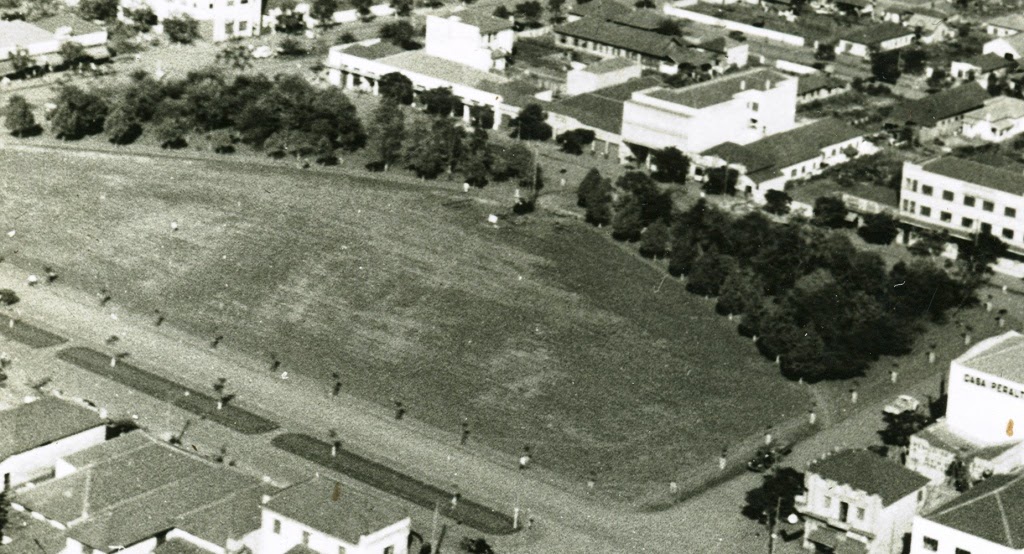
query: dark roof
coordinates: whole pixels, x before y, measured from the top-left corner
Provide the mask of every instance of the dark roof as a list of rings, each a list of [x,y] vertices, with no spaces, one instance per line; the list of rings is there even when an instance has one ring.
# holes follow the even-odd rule
[[[617,134],[621,133],[623,116],[623,102],[589,93],[579,95],[562,99],[547,107],[549,112],[570,117],[587,126]]]
[[[736,73],[700,83],[676,89],[663,88],[649,93],[652,97],[693,108],[699,109],[729,101],[737,94],[744,90],[769,90],[780,82],[793,78],[768,68],[759,68]]]
[[[450,17],[455,17],[464,23],[478,27],[482,35],[494,34],[505,30],[513,29],[513,23],[506,19],[496,17],[490,13],[479,9],[468,9],[453,13]]]
[[[925,127],[932,127],[941,121],[981,107],[990,96],[985,89],[975,82],[972,82],[936,93],[917,100],[910,100],[897,105],[886,119],[888,123],[900,125],[913,124]]]
[[[582,17],[609,18],[630,12],[631,8],[615,0],[593,0],[586,3],[578,4],[570,9],[568,13]]]
[[[603,20],[585,18],[580,20],[555,27],[555,32],[569,36],[604,44],[660,59],[667,60],[671,59],[674,52],[683,47],[677,38],[664,35],[655,32],[638,29]]]
[[[662,80],[656,76],[651,75],[629,80],[624,83],[622,83],[593,91],[589,93],[624,102],[630,98],[634,92],[647,89],[658,86],[662,84]]]
[[[1024,548],[1024,474],[993,476],[957,497],[925,518],[934,522],[992,542],[1016,549]]]
[[[887,506],[926,486],[929,480],[925,477],[893,461],[866,450],[842,450],[812,463],[808,468],[808,473],[814,473],[822,477],[881,498],[883,506]]]
[[[332,536],[356,545],[362,536],[368,535],[390,526],[408,517],[386,499],[369,496],[331,479],[317,477],[308,481],[289,487],[271,498],[264,506],[268,509]]]
[[[1024,174],[997,168],[966,159],[953,157],[944,157],[922,165],[923,169],[938,174],[1013,194],[1024,194]]]
[[[845,83],[825,73],[816,72],[808,75],[803,75],[799,76],[797,94],[802,95],[824,89],[828,89],[841,88],[845,87]]]
[[[600,74],[612,72],[627,68],[634,67],[639,65],[636,61],[624,58],[615,57],[599,61],[586,66],[585,71],[589,73]]]
[[[404,52],[404,49],[387,41],[382,41],[368,46],[356,43],[349,46],[343,49],[344,53],[370,60],[376,60]]]
[[[612,22],[622,25],[638,29],[652,31],[658,28],[667,17],[661,12],[651,9],[641,9],[612,16],[608,18]]]
[[[103,31],[103,27],[69,13],[62,13],[33,22],[34,25],[43,29],[51,33],[56,33],[58,29],[66,27],[72,29],[71,36],[78,36]]]
[[[750,173],[773,167],[775,162],[769,157],[764,156],[762,153],[738,144],[731,142],[725,142],[702,152],[702,155],[716,157],[728,163],[741,165]]]
[[[914,30],[894,23],[885,22],[872,25],[859,27],[841,36],[840,38],[849,42],[870,45],[875,45],[888,40],[900,37],[914,34]]]
[[[855,6],[853,7],[864,8],[873,4],[871,0],[835,0],[835,4],[840,5]]]
[[[182,539],[175,538],[167,541],[157,546],[152,552],[152,554],[209,554],[208,551],[192,543]]]
[[[0,411],[0,462],[11,456],[29,451],[33,449],[105,424],[97,414],[83,407],[52,397],[48,396],[33,402],[19,405],[11,409]]]
[[[502,103],[522,108],[531,103],[542,103],[535,95],[544,90],[525,79],[516,80],[502,83],[484,80],[479,83],[476,88],[502,96]]]
[[[1018,64],[1016,61],[1007,59],[999,55],[991,54],[979,54],[962,60],[963,62],[979,68],[983,73],[1005,68],[1015,68]]]

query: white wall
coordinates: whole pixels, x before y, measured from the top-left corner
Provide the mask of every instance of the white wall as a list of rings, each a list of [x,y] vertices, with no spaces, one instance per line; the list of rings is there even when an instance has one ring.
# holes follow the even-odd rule
[[[458,21],[458,12],[447,18],[428,15],[426,21],[425,51],[429,55],[451,60],[484,71],[488,71],[495,65],[491,53],[497,49],[511,54],[515,38],[514,31],[510,29],[483,36],[478,27]]]
[[[960,531],[934,522],[924,517],[919,516],[914,519],[910,554],[957,554],[957,548],[973,554],[1019,554],[1022,550],[1007,547]],[[938,550],[927,550],[924,546],[924,537],[938,540]]]
[[[988,142],[999,143],[1018,135],[1024,131],[1024,119],[1018,119],[1013,121],[1013,125],[1010,127],[995,129],[990,121],[982,120],[971,122],[964,123],[963,134],[969,138],[977,138]]]
[[[1022,54],[1006,41],[1002,39],[995,39],[987,42],[983,45],[983,54],[994,54],[1004,58],[1009,53],[1013,59],[1019,59]]]
[[[757,27],[726,19],[715,17],[684,9],[678,4],[674,5],[666,3],[663,8],[664,13],[670,16],[689,20],[708,25],[721,27],[731,30],[739,31],[747,35],[760,37],[770,40],[794,46],[804,46],[806,41],[803,37]]]
[[[3,476],[9,473],[12,487],[47,474],[53,471],[57,460],[99,444],[105,441],[106,435],[106,428],[104,424],[96,427],[42,446],[30,451],[15,455],[0,462],[0,490],[3,490]]]
[[[212,29],[212,41],[225,41],[233,36],[252,36],[260,34],[261,8],[261,0],[144,0],[161,20],[181,14],[187,14],[198,20],[210,22]],[[231,33],[227,33],[227,27],[230,23]]]
[[[949,397],[946,416],[952,430],[981,444],[1004,444],[1010,442],[1019,442],[1019,437],[1008,437],[1006,431],[1009,420],[1015,420],[1015,425],[1024,425],[1024,385],[1009,380],[968,368],[954,360],[950,368]],[[1013,391],[1018,397],[1013,396],[1008,392]],[[977,408],[984,405],[983,410]]]
[[[337,554],[340,548],[344,548],[346,554],[381,554],[387,545],[394,547],[394,554],[408,554],[408,539],[411,523],[410,519],[406,518],[373,533],[363,536],[359,544],[352,544],[309,527],[293,519],[285,517],[269,509],[264,507],[261,520],[260,547],[256,554],[282,554],[293,547],[302,543],[302,535],[304,531],[309,533],[308,547],[322,554]],[[280,533],[274,533],[274,521],[280,521]]]
[[[990,24],[987,24],[985,28],[987,34],[992,35],[998,37],[1004,37],[1014,35],[1019,33],[1019,31],[1015,29],[1011,29]]]

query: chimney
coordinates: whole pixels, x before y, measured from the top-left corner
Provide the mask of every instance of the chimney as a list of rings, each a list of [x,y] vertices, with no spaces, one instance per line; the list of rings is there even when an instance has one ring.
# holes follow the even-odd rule
[[[740,85],[740,89],[741,91],[745,90],[746,86],[746,84],[745,80],[741,80]]]

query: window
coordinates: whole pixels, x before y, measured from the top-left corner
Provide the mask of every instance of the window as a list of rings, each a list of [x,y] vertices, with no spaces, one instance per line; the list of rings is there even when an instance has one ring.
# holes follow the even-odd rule
[[[953,201],[954,197],[954,194],[950,191],[944,191],[943,190],[942,195],[943,200],[949,201]]]
[[[1013,230],[1004,228],[1001,233],[1004,238],[1012,240],[1014,237],[1014,232]]]
[[[828,496],[824,496],[824,507],[826,508],[830,508],[832,504],[832,498]]]
[[[281,532],[281,521],[274,518],[273,523],[273,533],[278,534],[282,533]]]
[[[964,199],[964,205],[971,207],[974,207],[976,201],[975,197],[971,196],[965,196]]]
[[[981,232],[987,234],[992,234],[992,228],[991,224],[987,223],[981,223],[980,228]]]
[[[239,32],[243,32],[247,31],[248,27],[248,21],[240,21],[238,27]]]
[[[905,199],[902,202],[902,210],[904,211],[908,211],[909,209],[909,201]]]
[[[936,539],[928,537],[924,537],[923,542],[924,550],[929,551],[938,551],[938,542]]]
[[[306,531],[302,531],[302,541],[301,541],[303,545],[309,545],[310,536],[310,532]]]
[[[752,111],[757,112],[759,109],[759,104],[756,102],[752,102],[748,105]]]
[[[234,22],[227,22],[226,24],[225,22],[224,30],[226,35],[232,35],[234,30]]]
[[[944,211],[940,213],[940,220],[944,222],[951,222],[951,213],[949,212],[944,212]]]
[[[1006,207],[1005,209],[1004,207],[1004,214],[1006,217],[1015,218],[1016,216],[1016,211],[1015,209],[1010,207]]]
[[[931,211],[930,207],[926,206],[921,206],[920,209],[920,215],[927,217],[930,217],[931,213]]]
[[[932,195],[934,190],[932,186],[928,185],[922,185],[921,190],[922,194],[928,195]]]
[[[849,505],[847,502],[840,502],[839,511],[839,519],[842,523],[848,521]]]
[[[994,209],[994,205],[992,202],[988,201],[983,201],[982,206],[983,211],[992,212]]]
[[[961,225],[966,228],[972,228],[974,223],[973,219],[964,217],[963,219],[962,217]]]
[[[917,191],[918,182],[914,179],[909,179],[909,178],[906,180],[906,184],[907,188],[908,188],[914,192],[918,192]]]
[[[344,546],[343,545],[339,545],[338,548],[338,554],[346,554],[346,550]]]
[[[858,507],[856,510],[856,518],[859,520],[863,520],[865,516],[865,510],[864,508]]]

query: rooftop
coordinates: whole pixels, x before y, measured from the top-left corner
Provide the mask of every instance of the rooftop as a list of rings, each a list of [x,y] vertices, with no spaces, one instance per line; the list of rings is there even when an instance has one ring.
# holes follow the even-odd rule
[[[1014,331],[1010,331],[992,339],[980,343],[955,360],[965,367],[986,373],[1018,383],[1024,383],[1024,336]]]
[[[1024,14],[1016,13],[1009,14],[993,18],[985,21],[986,24],[1024,32]]]
[[[627,26],[596,18],[584,18],[577,21],[555,27],[555,32],[566,35],[608,45],[659,59],[671,59],[672,54],[678,49],[683,48],[677,38],[650,31]]]
[[[612,16],[607,19],[615,23],[638,29],[652,31],[658,28],[667,17],[663,13],[653,9],[641,9]]]
[[[370,60],[376,60],[395,55],[404,52],[404,49],[387,41],[381,41],[368,45],[358,43],[352,44],[343,49],[344,53]]]
[[[1024,31],[1010,36],[996,38],[988,42],[1003,41],[1020,53],[1024,48]]]
[[[19,405],[11,409],[0,411],[0,462],[10,457],[93,428],[104,426],[104,421],[95,413],[81,406],[48,396],[30,403]]]
[[[446,81],[471,87],[477,87],[481,82],[506,83],[507,79],[499,75],[475,69],[459,63],[445,59],[428,55],[422,50],[412,50],[403,52],[381,59],[382,63],[388,64],[400,70],[408,71],[434,77]]]
[[[803,75],[799,76],[797,94],[801,95],[824,89],[841,88],[845,86],[845,83],[825,73],[818,72],[807,75]]]
[[[925,517],[934,522],[989,541],[1015,549],[1024,548],[1024,474],[993,476],[969,490]]]
[[[621,84],[596,90],[591,92],[558,100],[547,107],[549,112],[574,118],[582,124],[616,134],[622,133],[623,105],[626,100],[630,98],[633,92],[651,88],[661,84],[661,80],[652,76],[633,79]]]
[[[152,554],[209,554],[208,551],[185,540],[176,538],[167,541],[162,544],[157,546],[152,552]]]
[[[755,68],[708,81],[677,89],[660,88],[647,94],[651,97],[696,109],[700,109],[730,101],[737,94],[745,90],[769,90],[779,83],[794,78],[774,70],[766,68]]]
[[[1006,96],[998,96],[987,101],[983,107],[965,114],[965,118],[990,121],[994,123],[1006,120],[1013,120],[1024,118],[1024,100],[1017,98]]]
[[[17,46],[25,47],[25,46],[41,42],[48,41],[53,39],[53,33],[45,30],[35,25],[19,20],[8,21],[0,20],[0,48],[9,48]]]
[[[631,8],[622,3],[615,0],[593,0],[585,3],[578,3],[569,10],[569,14],[581,17],[592,17],[604,19],[631,12]]]
[[[1014,194],[1024,194],[1024,176],[1019,173],[993,167],[971,160],[954,157],[944,157],[922,165],[923,169],[937,174],[982,186]],[[1019,382],[1024,382],[1023,376]]]
[[[609,73],[628,68],[640,66],[638,62],[624,58],[613,57],[590,64],[583,70],[589,73],[598,74]]]
[[[982,107],[990,96],[985,89],[975,82],[972,82],[936,93],[917,100],[909,100],[895,106],[885,121],[899,125],[913,124],[924,127],[932,127],[941,121]]]
[[[807,471],[836,482],[881,498],[885,507],[928,485],[929,479],[892,461],[867,450],[842,450],[810,464]]]
[[[494,34],[506,30],[511,30],[513,27],[513,23],[506,19],[499,18],[486,11],[479,9],[465,9],[451,14],[450,18],[455,18],[464,23],[477,27],[482,35]]]
[[[294,519],[331,536],[342,539],[351,544],[358,544],[361,537],[390,526],[408,517],[385,499],[372,497],[327,478],[318,477],[285,489],[274,496],[265,504],[266,508],[284,516]]]
[[[991,54],[979,54],[962,60],[963,62],[979,68],[984,73],[1004,68],[1012,68],[1018,65],[1014,60],[1009,60],[1001,56]]]
[[[35,20],[34,25],[55,35],[60,28],[71,28],[71,36],[77,36],[104,31],[103,27],[92,22],[83,19],[69,13],[62,13],[36,21]]]
[[[544,90],[542,88],[535,85],[525,78],[501,83],[497,83],[487,80],[481,82],[476,86],[481,90],[488,91],[501,96],[504,104],[515,106],[521,108],[529,104],[542,102],[535,96]]]
[[[867,26],[862,26],[842,35],[840,38],[848,42],[869,45],[875,45],[885,41],[914,34],[914,30],[894,23],[885,22]]]

